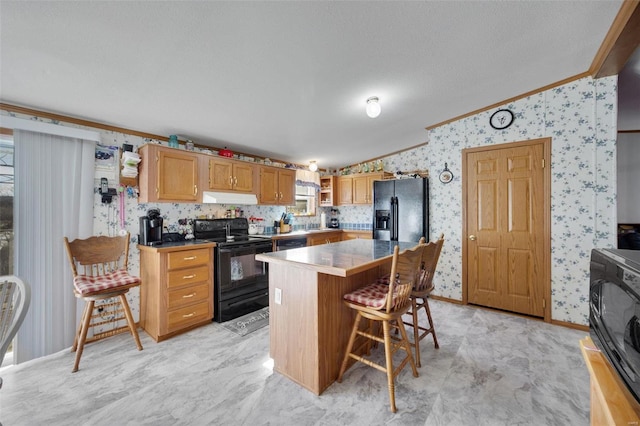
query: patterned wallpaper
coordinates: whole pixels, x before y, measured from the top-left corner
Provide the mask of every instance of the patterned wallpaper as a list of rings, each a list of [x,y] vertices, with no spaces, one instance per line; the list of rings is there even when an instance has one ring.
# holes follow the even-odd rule
[[[435,294],[455,300],[462,300],[462,248],[461,181],[462,149],[547,137],[552,137],[552,301],[552,319],[584,325],[588,325],[588,279],[590,250],[594,247],[614,247],[616,234],[616,142],[617,76],[596,80],[586,78],[530,96],[504,106],[515,112],[515,122],[508,128],[499,132],[489,126],[488,121],[493,110],[477,114],[442,126],[429,131],[429,144],[408,151],[384,158],[384,169],[389,172],[430,169],[432,177],[430,184],[430,234],[433,238],[443,231],[446,239],[437,272]],[[138,230],[138,218],[151,208],[159,208],[168,225],[177,225],[178,219],[211,214],[221,217],[227,207],[220,205],[178,204],[138,204],[134,195],[125,197],[125,227],[131,234],[130,269],[133,274],[139,273],[139,252],[136,247]],[[115,234],[119,228],[118,200],[105,206],[96,192],[94,230],[96,234]],[[370,229],[372,212],[369,206],[341,206],[339,216],[342,226],[354,229]],[[137,146],[157,141],[120,133],[98,130],[102,136],[102,144],[120,147],[124,142]],[[242,206],[246,216],[254,215],[271,220],[279,217],[285,208],[273,206]],[[454,175],[453,181],[445,186],[435,178],[444,167],[445,162]],[[320,220],[319,213],[328,209],[322,207],[316,217],[295,219],[295,225],[317,227]],[[130,297],[134,316],[138,319],[139,293],[135,290]],[[21,117],[51,122],[43,119],[14,114]]]
[[[593,247],[615,247],[617,215],[616,208],[616,154],[617,76],[595,80],[586,78],[542,92],[500,107],[509,107],[515,114],[514,124],[499,132],[488,125],[489,117],[499,107],[430,130],[428,145],[385,158],[384,162],[386,171],[430,169],[430,235],[433,240],[443,231],[446,239],[438,266],[434,294],[456,300],[462,300],[462,189],[461,185],[462,149],[548,137],[552,137],[551,264],[551,301],[552,319],[584,325],[588,324],[589,257]],[[353,211],[347,207],[341,210],[342,220],[348,222],[367,220],[371,217],[371,209]],[[445,186],[436,178],[446,162],[454,175],[453,181]]]

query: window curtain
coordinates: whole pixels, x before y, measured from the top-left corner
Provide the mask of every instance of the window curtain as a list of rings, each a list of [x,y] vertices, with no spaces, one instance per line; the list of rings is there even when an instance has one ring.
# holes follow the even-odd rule
[[[93,224],[95,142],[75,138],[16,129],[14,133],[15,159],[14,228],[15,274],[25,279],[32,288],[31,306],[15,340],[14,362],[18,363],[60,351],[72,345],[83,307],[73,294],[72,277],[63,240],[66,235],[70,240],[92,236]]]

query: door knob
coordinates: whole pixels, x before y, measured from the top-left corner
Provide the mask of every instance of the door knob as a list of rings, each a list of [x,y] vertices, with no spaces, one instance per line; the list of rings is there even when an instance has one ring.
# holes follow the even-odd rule
[[[476,236],[475,235],[471,235],[467,238],[469,238],[469,240],[474,241],[476,240]]]

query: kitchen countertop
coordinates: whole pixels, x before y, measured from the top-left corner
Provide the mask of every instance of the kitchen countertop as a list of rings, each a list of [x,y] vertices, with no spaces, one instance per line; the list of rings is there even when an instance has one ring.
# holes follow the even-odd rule
[[[414,242],[395,242],[376,240],[356,239],[325,245],[320,245],[293,249],[256,255],[256,260],[279,264],[290,264],[334,276],[346,277],[371,268],[377,264],[381,264],[389,261],[389,257],[393,254],[393,247],[398,244],[401,250],[413,247],[418,243]]]
[[[317,229],[305,230],[300,230],[292,231],[287,233],[271,234],[260,234],[254,236],[261,237],[267,237],[275,240],[284,239],[303,237],[316,234],[329,233],[341,232],[344,230],[337,228],[327,228],[323,229],[315,228]]]
[[[196,248],[209,248],[217,246],[215,242],[211,242],[200,240],[183,240],[185,241],[165,242],[162,245],[150,246],[138,244],[137,248],[142,251],[143,250],[159,252],[172,251],[177,251],[188,250]]]

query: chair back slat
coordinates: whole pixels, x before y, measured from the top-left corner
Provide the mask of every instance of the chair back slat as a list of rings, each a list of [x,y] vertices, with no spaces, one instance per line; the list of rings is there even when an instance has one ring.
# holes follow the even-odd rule
[[[418,280],[416,282],[415,290],[420,292],[425,291],[431,291],[434,287],[433,280],[436,268],[444,242],[444,234],[441,234],[438,240],[434,242],[430,242],[424,247]]]
[[[95,236],[84,239],[77,239],[70,242],[65,236],[65,245],[74,276],[80,275],[99,276],[120,269],[127,269],[128,263],[129,239],[129,233],[123,236],[108,237],[106,236]]]
[[[395,246],[394,251],[386,303],[386,312],[389,313],[395,310],[400,309],[409,304],[410,300],[410,295],[418,275],[424,244],[421,242],[414,247],[400,252],[398,246]]]

